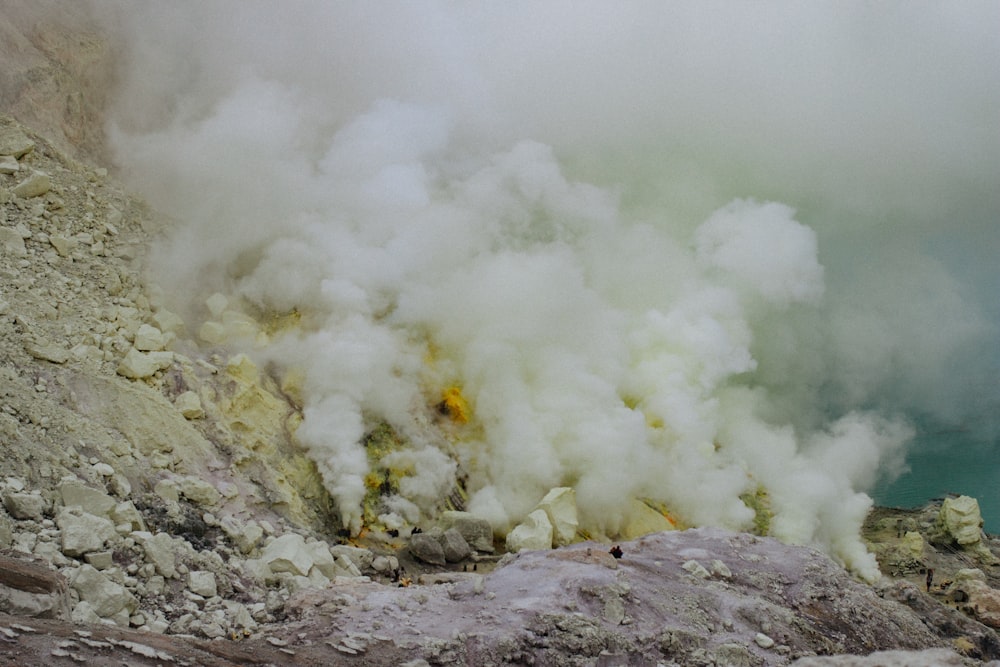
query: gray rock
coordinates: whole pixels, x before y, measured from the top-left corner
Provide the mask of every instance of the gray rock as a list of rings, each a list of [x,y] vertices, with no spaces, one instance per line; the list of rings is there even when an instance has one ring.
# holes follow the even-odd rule
[[[125,610],[129,612],[134,611],[137,606],[137,602],[133,595],[121,585],[113,581],[90,565],[83,565],[72,579],[71,584],[72,588],[78,592],[82,601],[88,602],[92,606],[95,613],[102,618],[111,618]]]
[[[19,197],[24,198],[31,198],[43,195],[49,191],[51,187],[51,183],[48,174],[38,171],[34,171],[31,175],[24,179],[13,188],[13,192]]]
[[[176,558],[176,553],[171,536],[161,532],[154,535],[144,531],[135,531],[131,535],[138,542],[142,544],[146,558],[155,568],[156,572],[167,578],[172,578],[177,575]]]
[[[15,173],[19,170],[20,166],[16,159],[12,156],[2,155],[4,156],[0,156],[0,174],[10,175]]]
[[[112,497],[102,490],[91,487],[79,480],[64,480],[57,486],[65,506],[78,506],[85,512],[94,516],[109,517],[112,511],[117,505],[117,501]]]
[[[348,559],[361,573],[374,571],[373,563],[375,559],[375,555],[368,549],[346,545],[335,545],[330,548],[331,553],[337,558],[342,556]]]
[[[412,555],[423,562],[435,565],[445,565],[447,561],[442,545],[437,536],[429,533],[418,533],[411,536],[408,543],[408,547]]]
[[[113,524],[109,519],[93,515],[85,512],[78,506],[61,509],[55,520],[61,531],[62,550],[65,555],[73,557],[81,556],[89,552],[102,551],[108,543],[118,535]]]
[[[35,143],[26,135],[21,131],[15,128],[10,127],[0,130],[0,155],[12,157],[18,159],[29,153],[34,149]]]
[[[471,555],[472,551],[469,545],[458,530],[452,528],[443,532],[439,540],[441,544],[444,556],[447,562],[452,563],[456,563],[466,559]]]
[[[468,512],[452,511],[445,511],[440,518],[440,524],[443,529],[455,528],[473,550],[484,553],[494,553],[492,526],[488,521]]]
[[[13,492],[5,495],[4,500],[4,505],[10,515],[16,519],[23,520],[41,520],[47,504],[42,496],[37,493]]]
[[[188,575],[188,587],[191,592],[206,598],[217,596],[217,584],[215,574],[209,571],[191,571]]]
[[[289,533],[275,539],[264,548],[260,559],[266,563],[274,574],[287,573],[300,576],[307,576],[314,563],[312,556],[307,548],[303,536],[293,533]]]

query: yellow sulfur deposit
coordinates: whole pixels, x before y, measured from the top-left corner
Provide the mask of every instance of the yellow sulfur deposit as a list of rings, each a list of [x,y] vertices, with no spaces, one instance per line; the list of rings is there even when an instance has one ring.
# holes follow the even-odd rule
[[[470,409],[468,403],[462,394],[460,388],[455,385],[444,390],[442,394],[442,401],[438,404],[438,408],[441,413],[449,417],[454,421],[458,423],[467,423],[470,415]]]

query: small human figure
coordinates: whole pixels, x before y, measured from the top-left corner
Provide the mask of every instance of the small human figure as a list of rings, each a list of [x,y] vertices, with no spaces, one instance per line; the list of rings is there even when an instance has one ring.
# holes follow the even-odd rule
[[[616,559],[622,558],[623,552],[619,545],[615,544],[610,550],[609,553]]]
[[[931,592],[930,591],[933,581],[934,570],[931,568],[927,568],[926,575],[926,586],[927,592]]]

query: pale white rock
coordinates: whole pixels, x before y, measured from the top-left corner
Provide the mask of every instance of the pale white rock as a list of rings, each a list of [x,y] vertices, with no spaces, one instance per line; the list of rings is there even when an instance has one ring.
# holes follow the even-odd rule
[[[306,577],[313,566],[312,556],[302,536],[294,533],[289,533],[274,539],[263,550],[261,559],[275,575],[284,572]]]
[[[373,569],[374,553],[368,549],[346,545],[334,545],[329,548],[333,556],[338,559],[342,556],[348,559],[361,572],[368,571]]]
[[[183,416],[188,419],[201,419],[205,414],[199,394],[193,391],[186,391],[177,396],[174,403]]]
[[[938,521],[947,533],[959,544],[965,546],[980,543],[983,522],[978,502],[975,498],[967,496],[945,498],[940,509]]]
[[[174,358],[172,352],[166,351],[149,352],[143,353],[132,347],[116,369],[119,374],[132,379],[140,379],[150,377],[160,370],[168,368],[172,365]]]
[[[93,465],[93,469],[95,472],[103,477],[110,477],[115,474],[115,470],[112,466],[108,464],[103,462],[98,463]]]
[[[188,573],[188,588],[191,592],[206,598],[210,598],[217,595],[217,583],[214,573],[209,571],[195,570]]]
[[[439,525],[446,530],[454,527],[472,548],[479,552],[490,553],[494,552],[493,541],[493,533],[491,525],[488,521],[468,512],[460,511],[444,511],[439,518]]]
[[[77,244],[76,240],[58,234],[49,235],[49,243],[61,257],[69,257],[75,249]]]
[[[31,152],[35,148],[35,143],[26,135],[21,130],[11,127],[0,130],[0,155],[12,157],[18,159]]]
[[[254,549],[263,537],[264,533],[263,529],[256,521],[250,520],[244,522],[230,515],[223,517],[219,523],[221,528],[243,554],[249,553]]]
[[[16,185],[13,189],[14,194],[24,199],[36,197],[43,195],[49,191],[51,187],[51,183],[48,174],[40,171],[33,171],[33,173]]]
[[[156,351],[163,350],[167,344],[167,340],[162,331],[156,327],[148,324],[140,325],[135,334],[133,344],[136,349],[142,351]]]
[[[87,602],[92,606],[95,613],[102,618],[111,618],[126,610],[125,623],[129,614],[137,608],[137,602],[133,595],[123,586],[115,582],[90,565],[82,565],[71,581],[71,587],[79,593],[81,601]]]
[[[204,506],[213,506],[219,502],[221,495],[212,484],[196,477],[188,476],[177,480],[179,490],[182,495],[192,502]]]
[[[81,625],[97,625],[101,623],[102,619],[95,610],[93,604],[88,601],[84,600],[78,603],[73,609],[71,615],[71,619],[73,623]]]
[[[110,517],[116,526],[123,525],[127,525],[129,529],[128,532],[137,531],[144,531],[146,527],[142,516],[132,501],[124,501],[117,504],[111,513]]]
[[[26,520],[41,520],[46,506],[45,499],[37,492],[32,493],[22,492],[8,492],[4,498],[4,505],[7,510],[15,519]]]
[[[166,309],[161,309],[152,315],[152,322],[163,332],[168,333],[181,334],[184,329],[184,321],[180,316]]]
[[[226,340],[226,330],[224,325],[218,322],[212,321],[206,321],[199,329],[198,335],[200,340],[207,343],[215,345],[220,344]]]
[[[553,528],[545,511],[539,509],[531,512],[522,523],[515,527],[506,537],[506,546],[508,551],[514,553],[524,550],[539,550],[552,548]]]
[[[8,227],[0,227],[0,243],[5,253],[18,257],[27,257],[27,250],[25,246],[23,237],[15,230]]]
[[[118,502],[112,497],[103,491],[89,486],[77,479],[67,479],[60,482],[58,489],[65,506],[79,506],[83,511],[95,516],[108,517]]]
[[[360,570],[346,555],[341,554],[335,557],[336,564],[339,571],[336,574],[336,576],[356,577],[361,577],[362,573]]]
[[[341,574],[337,561],[331,552],[328,543],[321,541],[307,542],[305,546],[313,562],[313,568],[318,571],[327,578],[331,579]]]
[[[774,646],[775,642],[772,638],[763,633],[758,632],[755,636],[754,640],[757,645],[764,649],[768,649]]]
[[[74,557],[91,552],[103,550],[109,542],[116,538],[118,534],[113,522],[109,519],[84,512],[78,505],[61,509],[56,518],[56,523],[59,527],[63,554]]]
[[[0,174],[9,175],[17,173],[19,170],[20,166],[16,158],[12,156],[5,155],[0,157]]]
[[[213,317],[217,318],[227,309],[229,302],[228,298],[224,295],[220,293],[214,293],[205,301],[205,305]]]
[[[706,579],[711,576],[710,572],[696,560],[691,559],[682,564],[682,568],[691,574],[697,577]]]
[[[100,551],[85,554],[84,558],[88,564],[98,570],[106,570],[114,566],[113,557],[113,552],[109,551]]]
[[[565,546],[575,541],[577,530],[579,525],[575,497],[575,490],[569,487],[558,487],[550,490],[542,500],[538,503],[537,508],[545,512],[553,529],[553,545],[558,546]]]
[[[141,531],[136,531],[132,533],[137,542],[141,541],[147,560],[152,563],[159,574],[166,578],[172,578],[177,575],[176,554],[173,540],[169,534],[160,532],[154,535],[150,535]]]
[[[163,500],[167,502],[178,502],[180,498],[180,491],[177,482],[171,479],[163,479],[156,483],[154,487],[154,493]]]
[[[58,364],[65,363],[70,357],[70,352],[64,348],[60,346],[39,341],[26,341],[24,347],[25,351],[35,359],[43,360]]]

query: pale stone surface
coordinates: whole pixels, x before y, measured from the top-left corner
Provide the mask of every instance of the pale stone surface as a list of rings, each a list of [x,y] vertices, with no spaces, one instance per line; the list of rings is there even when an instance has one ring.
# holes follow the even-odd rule
[[[25,133],[18,129],[13,127],[7,127],[0,130],[0,155],[12,157],[18,159],[29,153],[34,149],[35,143]]]
[[[2,246],[5,253],[18,257],[23,257],[27,256],[27,250],[25,246],[23,237],[15,230],[8,227],[0,227],[0,246]]]
[[[472,550],[459,531],[453,528],[451,528],[443,532],[439,540],[441,544],[446,561],[450,563],[456,563],[466,559],[471,555]]]
[[[172,578],[177,576],[176,554],[173,540],[169,534],[161,532],[153,535],[143,531],[136,531],[131,534],[136,540],[142,544],[146,558],[155,568],[156,572],[166,578]]]
[[[25,343],[25,351],[33,357],[37,359],[48,361],[58,364],[66,363],[70,356],[70,352],[64,348],[57,345],[42,342],[34,341]]]
[[[196,477],[188,476],[177,480],[179,490],[182,495],[192,502],[198,504],[205,506],[213,506],[219,502],[221,495],[215,487],[208,482]]]
[[[624,540],[630,540],[652,533],[675,530],[675,526],[662,514],[639,500],[634,499],[630,502],[627,522],[621,531],[619,537]]]
[[[439,525],[444,529],[455,528],[470,546],[477,551],[487,553],[493,553],[493,532],[490,523],[486,520],[478,517],[471,513],[462,511],[444,511],[439,518]]]
[[[134,596],[121,585],[113,581],[90,565],[82,565],[71,581],[71,586],[79,593],[81,601],[89,603],[93,607],[93,611],[102,618],[111,618],[123,610],[130,612],[136,608],[137,604]]]
[[[195,391],[186,391],[177,396],[174,403],[183,416],[188,419],[201,419],[205,414],[200,397]]]
[[[133,344],[136,349],[142,351],[162,351],[167,344],[167,340],[162,331],[156,327],[148,324],[142,324],[136,332]]]
[[[229,301],[227,297],[220,293],[213,293],[205,302],[205,304],[212,316],[218,318],[227,309]]]
[[[213,572],[197,570],[189,572],[188,577],[188,587],[191,592],[206,598],[217,596],[217,582]]]
[[[437,565],[446,565],[446,560],[443,548],[437,536],[430,533],[418,533],[411,536],[408,543],[408,548],[414,557],[426,563]]]
[[[151,318],[154,324],[164,333],[172,333],[179,336],[184,330],[184,322],[182,318],[174,312],[164,309],[159,309]]]
[[[955,498],[949,497],[943,501],[939,516],[939,522],[947,533],[959,544],[965,546],[971,545],[979,542],[981,530],[983,523],[978,502],[975,498],[967,496],[960,496]]]
[[[331,552],[336,558],[345,557],[361,572],[369,571],[372,569],[375,556],[371,550],[363,548],[346,545],[334,545],[329,548]]]
[[[545,511],[539,509],[530,513],[521,524],[517,526],[507,535],[506,544],[508,551],[515,553],[524,550],[550,549],[552,546],[553,528]]]
[[[146,530],[145,523],[141,514],[132,501],[124,501],[117,504],[111,513],[110,517],[116,526],[126,524],[129,528],[129,532]]]
[[[68,507],[73,506],[78,506],[85,512],[96,516],[109,517],[112,511],[119,502],[103,491],[89,486],[81,481],[74,479],[61,481],[58,487],[64,505]]]
[[[294,533],[290,533],[272,540],[263,550],[261,558],[275,574],[286,572],[296,575],[307,576],[313,565],[313,560],[302,536]]]
[[[226,339],[226,331],[223,324],[213,321],[207,321],[199,329],[199,338],[204,342],[215,345],[223,343]]]
[[[51,186],[50,178],[46,173],[39,171],[35,171],[19,183],[13,188],[13,192],[19,197],[24,198],[32,198],[40,196],[48,192]]]
[[[14,492],[12,493],[7,493],[4,498],[4,505],[8,512],[16,519],[29,519],[40,520],[46,507],[46,503],[43,497],[37,493]]]
[[[9,175],[17,173],[20,167],[17,159],[12,156],[4,155],[0,157],[0,174]]]
[[[575,539],[579,523],[574,489],[567,487],[557,487],[549,491],[538,504],[537,508],[545,512],[553,529],[553,546],[562,546],[572,543]]]
[[[140,379],[150,377],[160,370],[166,369],[173,363],[174,357],[172,352],[164,351],[143,353],[132,347],[116,369],[119,374],[132,379]]]
[[[108,543],[118,536],[114,525],[109,519],[84,512],[77,506],[61,509],[57,516],[56,523],[61,530],[62,552],[68,556],[80,556],[90,552],[103,550]]]
[[[313,568],[319,571],[326,577],[331,579],[341,574],[340,569],[337,565],[335,556],[334,558],[327,543],[322,541],[315,541],[304,544],[308,552],[313,564]]]

